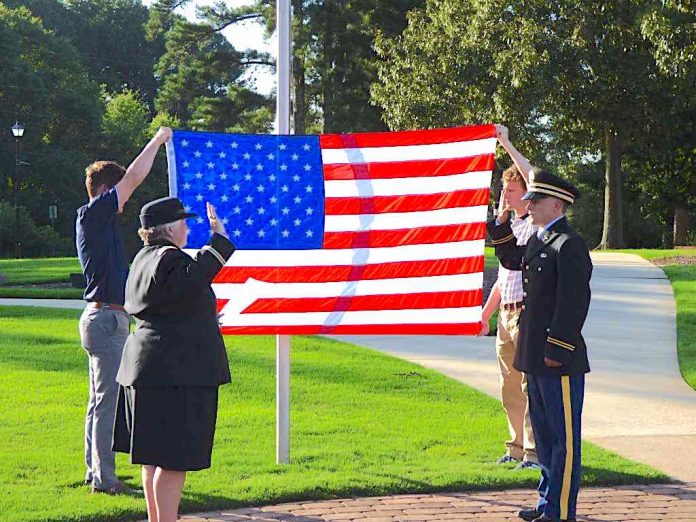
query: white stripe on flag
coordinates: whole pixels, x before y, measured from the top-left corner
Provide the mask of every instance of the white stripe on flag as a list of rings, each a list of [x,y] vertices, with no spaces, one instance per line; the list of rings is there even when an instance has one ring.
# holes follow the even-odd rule
[[[322,149],[322,160],[324,164],[338,164],[349,163],[356,164],[377,162],[381,163],[436,159],[460,158],[488,154],[495,149],[496,138],[484,138],[486,139],[436,144],[381,147],[368,147],[348,149]]]
[[[240,295],[249,294],[250,290],[259,298],[304,298],[354,296],[364,296],[388,294],[402,294],[443,292],[481,289],[483,277],[481,272],[477,273],[441,276],[396,279],[364,280],[352,282],[290,283],[271,283],[250,279],[243,284],[227,283],[214,283],[212,287],[218,299],[238,299]]]
[[[409,245],[393,247],[325,250],[281,250],[277,251],[259,250],[238,250],[227,260],[226,267],[287,267],[310,266],[346,266],[408,261],[425,261],[480,256],[484,247],[484,240],[465,241],[444,243]],[[195,254],[196,250],[189,252]]]
[[[366,180],[328,180],[324,182],[326,197],[360,197],[393,196],[415,194],[432,194],[452,192],[457,190],[489,188],[491,179],[491,171],[485,171],[437,177],[420,177]]]
[[[332,326],[337,324],[346,325],[366,325],[425,324],[434,323],[443,324],[476,323],[481,321],[481,306],[456,308],[420,309],[367,311],[325,312],[247,314],[225,314],[225,310],[231,303],[222,309],[222,326],[280,326]],[[224,320],[228,317],[232,319],[229,324]]]
[[[450,208],[428,211],[355,215],[327,215],[325,219],[325,232],[332,232],[376,230],[395,230],[429,226],[441,226],[454,224],[479,223],[486,214],[487,206],[476,206],[474,207]]]

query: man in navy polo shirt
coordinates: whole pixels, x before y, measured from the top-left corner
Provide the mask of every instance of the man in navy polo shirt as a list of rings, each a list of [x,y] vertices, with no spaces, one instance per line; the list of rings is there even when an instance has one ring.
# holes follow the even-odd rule
[[[116,380],[124,344],[129,333],[129,317],[123,308],[128,266],[119,232],[116,218],[134,191],[148,175],[161,145],[171,139],[172,129],[161,128],[127,169],[112,161],[97,161],[87,167],[85,182],[90,201],[77,210],[76,231],[76,246],[86,283],[84,295],[87,305],[80,319],[79,326],[82,347],[87,351],[89,362],[89,398],[85,426],[85,454],[86,472],[85,483],[91,485],[92,491],[114,494],[135,492],[117,479],[115,471],[115,454],[112,450],[112,433],[116,408],[118,387]]]

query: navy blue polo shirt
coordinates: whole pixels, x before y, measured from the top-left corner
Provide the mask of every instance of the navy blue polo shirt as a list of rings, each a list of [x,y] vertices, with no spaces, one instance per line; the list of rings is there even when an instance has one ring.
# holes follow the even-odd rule
[[[76,231],[76,244],[78,256],[85,277],[86,285],[84,296],[85,301],[112,303],[123,305],[125,300],[125,286],[128,273],[128,267],[116,220],[118,212],[118,198],[116,188],[112,189],[94,198],[77,210]]]

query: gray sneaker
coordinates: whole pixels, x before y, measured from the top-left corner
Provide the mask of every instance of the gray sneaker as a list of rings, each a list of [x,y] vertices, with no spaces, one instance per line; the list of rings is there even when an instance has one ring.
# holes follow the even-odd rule
[[[514,463],[519,462],[519,459],[514,458],[507,454],[505,454],[496,461],[497,464],[501,464]]]
[[[142,496],[145,494],[140,490],[131,488],[127,485],[120,481],[118,481],[113,485],[105,489],[92,487],[92,493],[101,493],[109,495],[121,495],[138,496]]]
[[[523,461],[518,464],[514,469],[515,470],[522,470],[535,469],[540,470],[541,468],[540,464],[534,462],[528,461]]]

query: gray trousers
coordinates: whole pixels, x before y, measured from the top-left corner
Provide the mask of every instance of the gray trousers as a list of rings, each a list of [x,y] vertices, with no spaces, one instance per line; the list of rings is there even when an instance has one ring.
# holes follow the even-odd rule
[[[85,422],[85,454],[86,474],[85,479],[91,481],[94,488],[106,489],[114,485],[118,480],[115,473],[115,454],[112,450],[113,430],[117,401],[118,386],[116,379],[125,342],[129,332],[129,316],[124,312],[105,308],[97,309],[89,304],[80,318],[79,327],[82,347],[87,351],[89,363],[89,399]]]

